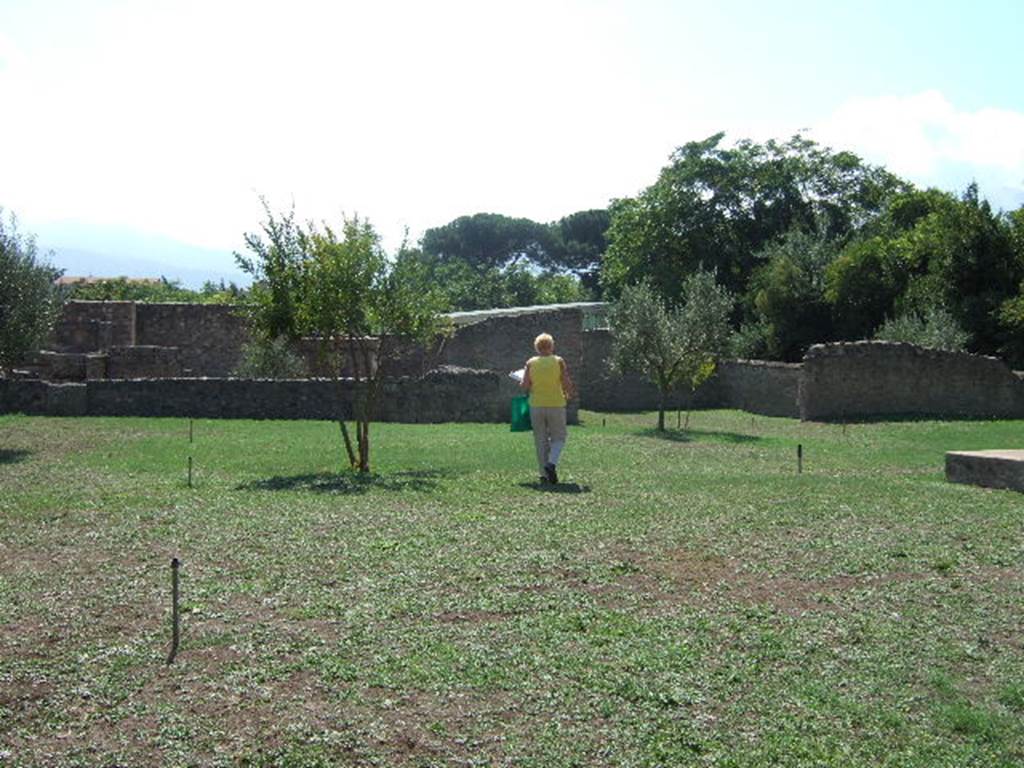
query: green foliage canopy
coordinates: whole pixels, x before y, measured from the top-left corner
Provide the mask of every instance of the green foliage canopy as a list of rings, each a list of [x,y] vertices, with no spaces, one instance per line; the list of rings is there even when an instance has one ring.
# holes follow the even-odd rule
[[[835,153],[797,135],[785,143],[740,141],[733,147],[722,147],[722,132],[701,141],[688,143],[676,150],[656,182],[636,197],[613,202],[602,281],[613,293],[641,279],[647,279],[663,297],[672,298],[685,277],[700,268],[715,270],[723,284],[735,292],[742,293],[756,264],[754,254],[793,228],[812,231],[821,226],[829,240],[846,237],[878,212],[890,196],[907,185],[885,170],[865,164],[850,152]]]
[[[0,207],[0,373],[5,373],[24,359],[26,354],[39,348],[57,320],[63,301],[63,295],[55,283],[61,272],[39,257],[34,237],[21,234],[18,230],[17,220],[12,214],[4,221],[3,211]]]
[[[951,351],[963,351],[966,347],[968,335],[958,323],[951,313],[940,307],[931,307],[920,314],[910,313],[885,321],[874,337],[880,340],[911,343],[921,347]]]
[[[110,301],[133,301],[145,303],[174,302],[231,304],[238,302],[245,291],[233,283],[207,281],[198,291],[183,287],[180,282],[162,277],[157,281],[147,281],[133,280],[123,277],[77,282],[67,287],[67,298],[77,300]]]
[[[837,255],[836,243],[823,232],[808,233],[797,228],[784,234],[781,239],[770,243],[754,257],[762,264],[756,267],[751,279],[748,293],[753,303],[753,311],[764,328],[766,344],[765,353],[772,358],[799,361],[810,344],[832,340],[831,308],[825,297],[826,271]]]

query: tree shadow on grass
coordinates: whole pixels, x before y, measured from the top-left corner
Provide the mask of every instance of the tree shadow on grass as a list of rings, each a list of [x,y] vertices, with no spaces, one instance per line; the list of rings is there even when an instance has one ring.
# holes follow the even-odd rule
[[[373,490],[428,492],[436,489],[440,478],[450,476],[450,472],[430,470],[421,470],[384,474],[347,471],[336,473],[316,473],[288,476],[278,476],[237,485],[235,490],[250,491],[299,491],[347,495],[364,494]]]
[[[692,429],[685,430],[668,428],[661,433],[655,428],[648,428],[636,433],[641,436],[674,442],[686,443],[698,441],[704,438],[709,438],[715,441],[727,443],[745,443],[762,441],[762,437],[739,433]]]
[[[590,486],[573,483],[563,483],[553,484],[537,482],[522,482],[518,486],[545,493],[579,494],[592,492]]]
[[[32,452],[28,450],[20,449],[0,449],[0,465],[18,463],[25,460]]]

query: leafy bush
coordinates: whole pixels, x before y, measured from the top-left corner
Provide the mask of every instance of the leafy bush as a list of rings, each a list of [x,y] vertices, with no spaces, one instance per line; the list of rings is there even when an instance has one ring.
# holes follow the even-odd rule
[[[242,357],[233,374],[241,378],[294,379],[307,377],[307,367],[302,357],[295,352],[288,340],[282,337],[268,341],[255,341],[245,344],[242,349]]]
[[[208,280],[199,291],[183,287],[178,280],[170,280],[165,277],[151,281],[134,280],[123,277],[112,278],[71,284],[68,288],[68,298],[76,300],[115,301],[115,300],[148,303],[174,302],[231,304],[239,301],[245,291],[232,282],[227,284],[222,280],[219,284]]]
[[[771,333],[771,327],[763,321],[752,323],[746,323],[733,333],[729,341],[728,351],[731,356],[738,359],[768,359]]]
[[[0,373],[21,362],[27,353],[39,348],[56,321],[61,309],[63,295],[54,283],[62,272],[39,258],[34,237],[19,234],[16,218],[11,213],[5,225],[0,207]]]
[[[966,349],[969,335],[949,312],[941,308],[930,308],[922,314],[910,313],[885,321],[876,333],[875,338],[879,340],[905,342],[923,347],[951,351],[962,351]]]

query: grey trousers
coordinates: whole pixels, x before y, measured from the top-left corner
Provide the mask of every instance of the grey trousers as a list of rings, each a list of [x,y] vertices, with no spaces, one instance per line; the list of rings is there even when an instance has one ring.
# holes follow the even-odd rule
[[[531,422],[539,467],[542,473],[548,463],[556,464],[567,437],[566,422],[566,407],[530,407]]]

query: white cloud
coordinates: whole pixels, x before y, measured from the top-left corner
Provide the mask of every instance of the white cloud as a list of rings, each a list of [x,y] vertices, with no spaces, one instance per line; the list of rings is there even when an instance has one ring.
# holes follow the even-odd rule
[[[937,89],[907,96],[888,96],[847,101],[809,130],[810,137],[836,149],[848,149],[916,183],[948,189],[961,189],[974,180],[978,181],[982,193],[1000,207],[1009,208],[1024,204],[1024,113],[994,108],[966,111],[958,109]]]

